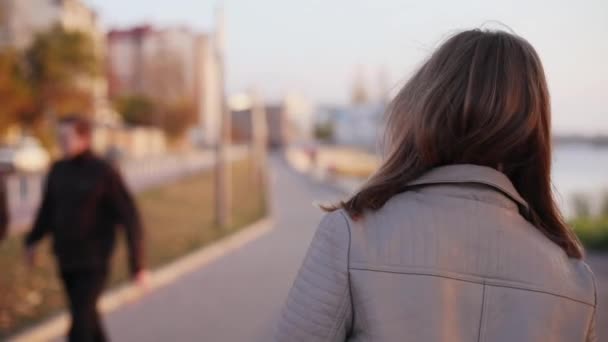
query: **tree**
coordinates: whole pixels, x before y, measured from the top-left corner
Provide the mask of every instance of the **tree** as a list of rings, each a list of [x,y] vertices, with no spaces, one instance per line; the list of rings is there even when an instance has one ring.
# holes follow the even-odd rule
[[[25,79],[22,68],[19,64],[19,56],[15,51],[9,50],[0,51],[0,134],[4,132],[11,126],[25,121],[32,110],[32,98],[31,89]]]
[[[182,101],[184,97],[189,98],[193,96],[187,80],[186,72],[184,66],[185,61],[172,51],[168,46],[160,45],[153,54],[153,58],[146,59],[143,65],[146,85],[144,94],[150,97],[161,103],[168,104]]]
[[[164,113],[162,127],[167,135],[171,138],[176,139],[182,137],[195,121],[196,117],[196,112],[194,103],[186,97],[177,101],[165,105],[162,111]]]
[[[314,135],[316,139],[327,142],[331,142],[333,140],[334,136],[334,126],[332,122],[331,121],[327,121],[325,122],[319,123],[315,125],[314,130]]]
[[[168,46],[161,45],[154,54],[154,57],[144,63],[144,72],[146,76],[146,86],[145,93],[148,98],[154,99],[153,102],[156,106],[156,111],[152,118],[153,122],[163,129],[169,138],[176,140],[184,136],[187,131],[196,121],[196,106],[194,98],[193,90],[190,86],[184,65],[187,61],[174,54]]]
[[[161,122],[159,112],[156,104],[148,97],[141,95],[125,95],[117,98],[113,101],[115,109],[122,117],[125,122],[132,125],[159,126]]]
[[[600,215],[604,218],[608,219],[608,192],[604,192],[602,195],[602,199],[600,211]]]
[[[142,95],[124,95],[114,99],[114,108],[119,112],[126,123],[134,125],[154,126],[163,130],[170,139],[177,139],[183,136],[187,131],[196,121],[196,107],[193,101],[189,97],[185,96],[172,100],[167,99],[153,100],[146,96]]]
[[[36,100],[36,107],[35,114],[31,119],[35,122],[47,116],[55,117],[74,112],[89,113],[93,106],[92,84],[95,76],[100,72],[100,60],[97,56],[92,38],[83,32],[67,31],[58,25],[49,31],[38,35],[31,46],[26,52],[26,58],[29,80],[32,86]]]
[[[114,107],[122,116],[126,123],[137,125],[146,125],[155,126],[163,130],[171,140],[179,140],[196,121],[197,109],[195,98],[195,89],[193,77],[188,74],[189,70],[185,67],[189,61],[178,53],[166,42],[160,42],[141,63],[142,75],[142,86],[137,89],[132,89],[132,93],[125,93],[113,99]]]
[[[576,193],[572,195],[572,203],[575,215],[580,218],[587,218],[591,216],[591,208],[590,199],[587,194],[581,193]]]

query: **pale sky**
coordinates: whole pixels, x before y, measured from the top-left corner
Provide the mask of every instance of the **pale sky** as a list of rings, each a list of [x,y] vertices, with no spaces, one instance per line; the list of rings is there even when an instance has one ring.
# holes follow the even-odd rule
[[[498,1],[476,0],[441,1],[429,0],[226,0],[225,5],[228,87],[231,93],[255,87],[268,99],[277,99],[287,92],[299,93],[314,103],[344,103],[348,100],[357,69],[361,66],[370,85],[370,92],[378,91],[378,71],[384,68],[388,74],[390,86],[398,87],[443,38],[457,30],[482,26],[497,27],[494,21],[502,22],[534,45],[543,60],[552,96],[554,129],[559,133],[608,134],[608,0],[508,0]],[[217,0],[85,0],[98,10],[106,27],[127,26],[146,22],[161,25],[182,24],[205,32],[213,27],[213,15]]]

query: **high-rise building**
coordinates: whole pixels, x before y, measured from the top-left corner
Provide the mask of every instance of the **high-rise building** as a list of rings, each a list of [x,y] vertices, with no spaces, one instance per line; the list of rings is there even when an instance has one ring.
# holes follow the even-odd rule
[[[113,30],[108,33],[107,38],[108,47],[107,64],[107,75],[109,86],[109,95],[113,97],[123,94],[141,94],[145,93],[145,88],[144,51],[144,43],[153,32],[151,26],[140,26],[125,30]]]
[[[267,122],[268,142],[270,147],[275,148],[284,146],[290,142],[291,133],[290,124],[288,118],[288,114],[284,103],[279,104],[267,105],[265,109]]]
[[[198,140],[207,144],[213,144],[217,138],[218,124],[221,111],[221,97],[218,64],[211,38],[208,34],[193,32],[186,28],[176,27],[157,29],[150,26],[141,26],[123,30],[113,30],[108,33],[108,75],[111,97],[126,95],[142,95],[155,99],[171,100],[190,99],[194,102],[198,115],[198,124],[195,131]]]

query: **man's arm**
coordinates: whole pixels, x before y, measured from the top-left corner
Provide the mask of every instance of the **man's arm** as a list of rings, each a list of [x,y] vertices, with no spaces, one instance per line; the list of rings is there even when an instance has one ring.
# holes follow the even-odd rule
[[[53,198],[51,185],[54,177],[54,168],[49,171],[43,189],[43,195],[42,202],[39,208],[31,231],[25,236],[25,244],[27,247],[31,247],[41,240],[45,235],[51,231],[53,222],[52,221],[52,204]]]
[[[2,175],[0,175],[0,242],[7,236],[10,217],[9,216],[7,199],[6,184],[6,178]]]
[[[111,167],[110,168],[108,184],[109,194],[109,202],[113,209],[117,224],[121,224],[125,228],[129,252],[129,266],[132,274],[136,275],[144,269],[144,248],[143,243],[144,241],[143,230],[139,213],[134,201],[118,171]]]

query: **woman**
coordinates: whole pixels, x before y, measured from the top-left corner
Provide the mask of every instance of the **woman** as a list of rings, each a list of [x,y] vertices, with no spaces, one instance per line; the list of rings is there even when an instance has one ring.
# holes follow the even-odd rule
[[[592,273],[582,260],[583,252],[579,241],[565,223],[552,197],[550,176],[551,164],[550,100],[542,65],[533,47],[522,38],[506,32],[471,30],[455,35],[438,48],[413,76],[392,102],[388,115],[386,157],[380,168],[352,198],[333,207],[321,222],[283,311],[276,334],[277,341],[595,341],[596,292]]]

